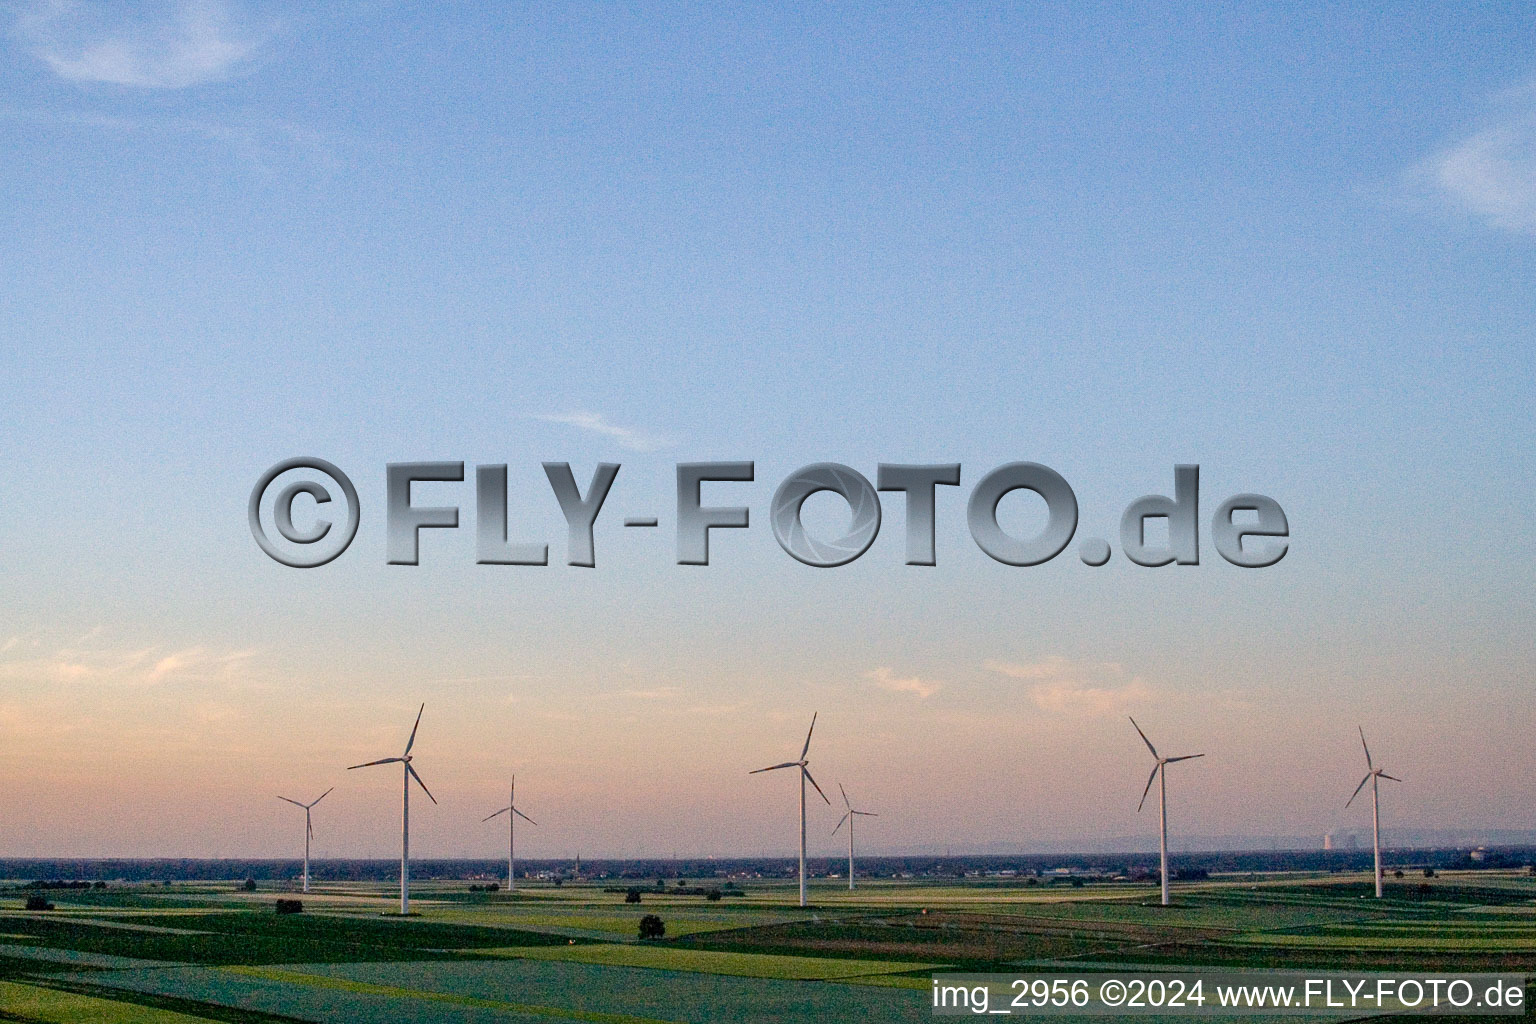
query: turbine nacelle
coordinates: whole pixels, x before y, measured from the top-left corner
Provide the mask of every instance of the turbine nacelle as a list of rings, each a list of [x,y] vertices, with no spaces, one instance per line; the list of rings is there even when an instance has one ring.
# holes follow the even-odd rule
[[[1136,722],[1131,717],[1130,721],[1149,750],[1154,758],[1155,763],[1147,781],[1141,800],[1138,804],[1138,813],[1142,810],[1151,786],[1159,771],[1164,770],[1167,765],[1181,761],[1203,757],[1205,753],[1167,757],[1159,755],[1155,748]]]
[[[1346,809],[1350,806],[1366,784],[1374,778],[1402,782],[1403,780],[1387,773],[1384,769],[1374,766],[1373,760],[1363,734],[1363,726],[1358,728],[1368,769],[1367,773],[1362,779],[1357,788],[1346,803]]]

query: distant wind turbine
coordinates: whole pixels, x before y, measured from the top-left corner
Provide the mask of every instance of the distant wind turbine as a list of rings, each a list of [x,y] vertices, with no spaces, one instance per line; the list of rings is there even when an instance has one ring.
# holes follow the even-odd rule
[[[400,879],[401,893],[400,914],[405,915],[409,913],[409,782],[414,778],[432,802],[437,803],[412,764],[411,752],[424,708],[422,704],[402,756],[386,758],[359,765],[350,766],[348,770],[365,767],[394,763],[403,763],[402,850]]]
[[[515,807],[515,776],[514,774],[509,791],[509,805],[483,819],[482,822],[487,822],[504,813],[508,814],[509,820],[509,871],[508,892],[515,891],[515,818],[520,817],[532,824],[538,824]]]
[[[309,865],[310,859],[310,846],[313,833],[311,819],[311,809],[335,788],[333,787],[311,802],[306,804],[279,795],[279,799],[304,809],[306,825],[305,832],[305,847],[302,892],[309,893],[310,871]]]
[[[853,809],[842,785],[839,781],[839,788],[847,810],[845,814],[833,831],[834,836],[841,827],[845,821],[848,825],[848,878],[850,891],[855,888],[854,845],[854,817],[859,816],[879,816],[874,812],[870,812]]]
[[[1375,898],[1382,898],[1383,892],[1380,834],[1379,801],[1379,780],[1383,778],[1401,782],[1402,780],[1388,774],[1382,769],[1374,767],[1369,749],[1363,734],[1363,727],[1358,727],[1367,762],[1368,772],[1346,804],[1346,810],[1368,781],[1372,784],[1373,839],[1374,861],[1375,889]]]
[[[1132,717],[1131,722],[1156,761],[1138,805],[1138,814],[1141,810],[1155,778],[1159,784],[1161,904],[1170,905],[1170,887],[1169,883],[1166,799],[1166,781],[1165,772],[1167,764],[1205,756],[1201,754],[1166,757],[1161,757]]]
[[[804,744],[799,760],[778,764],[749,772],[753,774],[797,766],[800,770],[800,840],[799,863],[799,903],[802,907],[806,906],[806,798],[805,783],[807,779],[830,807],[830,802],[808,771],[807,754],[817,716],[813,712],[813,719]]]

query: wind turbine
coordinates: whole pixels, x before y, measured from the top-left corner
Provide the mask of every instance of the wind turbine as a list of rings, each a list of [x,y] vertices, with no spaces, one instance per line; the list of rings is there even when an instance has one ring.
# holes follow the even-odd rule
[[[279,795],[278,799],[305,809],[306,829],[305,848],[302,891],[308,894],[310,877],[309,865],[310,857],[310,845],[312,837],[311,809],[335,788],[333,787],[311,802],[306,804]]]
[[[830,806],[830,802],[808,771],[807,754],[817,715],[813,712],[813,719],[804,744],[799,760],[783,763],[748,772],[754,774],[791,767],[798,767],[800,771],[800,840],[799,863],[799,906],[806,907],[806,799],[805,782],[809,780],[823,800]]]
[[[402,756],[382,759],[351,767],[347,770],[366,767],[400,762],[403,766],[402,844],[400,883],[401,887],[401,916],[409,914],[409,782],[414,778],[432,802],[437,803],[412,765],[411,751],[424,707],[422,704]]]
[[[1379,780],[1383,778],[1401,782],[1402,780],[1387,774],[1383,769],[1374,767],[1369,749],[1363,734],[1363,727],[1358,727],[1367,762],[1368,772],[1346,804],[1346,809],[1368,781],[1372,785],[1373,839],[1375,886],[1375,896],[1380,899],[1383,895],[1379,811]]]
[[[845,814],[833,831],[833,836],[846,821],[849,828],[848,838],[849,888],[851,892],[855,887],[854,870],[854,817],[859,816],[879,816],[874,812],[868,812],[853,809],[842,785],[839,781],[839,788],[847,810]]]
[[[1165,770],[1167,765],[1175,762],[1206,756],[1201,754],[1164,757],[1160,755],[1132,717],[1131,722],[1156,761],[1138,805],[1138,814],[1141,810],[1155,778],[1159,784],[1161,904],[1170,905],[1170,889],[1168,863],[1168,856]]]
[[[515,891],[515,818],[520,817],[532,824],[538,824],[515,807],[515,776],[514,774],[509,791],[509,805],[502,809],[483,819],[482,822],[487,822],[504,813],[509,815],[509,873],[508,892]]]

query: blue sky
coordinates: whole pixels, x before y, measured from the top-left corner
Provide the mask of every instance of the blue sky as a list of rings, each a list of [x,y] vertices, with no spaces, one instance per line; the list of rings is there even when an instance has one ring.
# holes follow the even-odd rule
[[[473,825],[514,767],[561,812],[541,854],[788,851],[786,820],[736,812],[792,793],[740,773],[782,759],[818,707],[828,773],[887,808],[885,847],[1151,833],[1133,811],[1142,753],[1123,713],[1212,754],[1177,797],[1189,829],[1263,833],[1343,827],[1358,720],[1414,779],[1392,812],[1405,824],[1454,827],[1530,821],[1529,778],[1533,647],[1532,389],[1536,314],[1536,15],[1516,5],[1173,7],[584,7],[241,4],[8,4],[0,45],[0,428],[8,442],[0,469],[0,731],[34,775],[0,807],[23,827],[1,853],[289,853],[272,788],[338,789],[333,853],[390,852],[389,787],[335,772],[396,743],[419,699],[441,754],[420,764],[446,808],[420,822],[423,854],[495,851]],[[1033,570],[991,563],[964,531],[964,494],[991,467],[1023,458],[1053,466],[1077,489],[1082,535],[1117,536],[1118,511],[1141,494],[1170,491],[1175,462],[1201,463],[1203,518],[1228,494],[1256,489],[1281,501],[1295,534],[1285,562],[1255,573],[1222,564],[1203,529],[1201,567],[1086,569],[1070,554]],[[427,537],[417,569],[383,565],[383,464],[430,458],[509,463],[514,521],[560,554],[565,529],[537,463],[624,464],[598,532],[597,570],[475,567],[470,484],[422,491],[464,508],[459,534]],[[815,462],[962,462],[963,487],[939,497],[937,568],[902,566],[898,504],[871,553],[843,570],[811,571],[781,553],[767,528],[767,499],[791,470]],[[331,567],[302,574],[267,561],[249,539],[243,504],[265,467],[295,454],[322,455],[352,473],[366,510],[357,544]],[[755,459],[751,530],[716,537],[708,570],[673,565],[672,467],[698,459]],[[166,825],[145,818],[191,772],[205,784]],[[656,533],[622,530],[621,515],[659,513]],[[644,803],[613,780],[648,777]]]

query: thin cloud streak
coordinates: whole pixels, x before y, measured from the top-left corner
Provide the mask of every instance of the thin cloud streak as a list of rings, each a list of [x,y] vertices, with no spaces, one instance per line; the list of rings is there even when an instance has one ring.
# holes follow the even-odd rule
[[[1411,171],[1409,176],[1457,211],[1475,217],[1493,228],[1517,233],[1536,234],[1536,81],[1495,97],[1500,110],[1483,127],[1428,158]]]
[[[546,422],[567,425],[614,440],[620,447],[639,452],[657,451],[673,443],[668,439],[610,423],[601,414],[586,412],[572,412],[574,413],[536,415],[531,418]]]
[[[1133,676],[1116,662],[1076,662],[1058,655],[1033,663],[1012,663],[990,660],[983,665],[985,669],[1008,677],[1033,682],[1028,693],[1036,708],[1048,713],[1078,717],[1101,717],[1119,714],[1160,696],[1139,676]]]
[[[203,647],[191,647],[167,652],[155,647],[59,647],[37,656],[0,661],[0,682],[47,682],[78,685],[149,686],[178,681],[208,681],[237,677],[257,653],[251,650],[213,651]]]
[[[115,85],[146,89],[179,89],[228,78],[248,62],[269,35],[244,24],[233,6],[220,0],[194,0],[129,7],[115,11],[99,6],[54,1],[20,14],[16,26],[19,35],[30,43],[31,52],[61,77],[71,82]]]
[[[897,677],[890,667],[882,666],[864,674],[865,678],[870,680],[875,685],[890,692],[911,694],[921,700],[925,700],[931,697],[941,689],[940,684],[914,676],[904,677]]]

